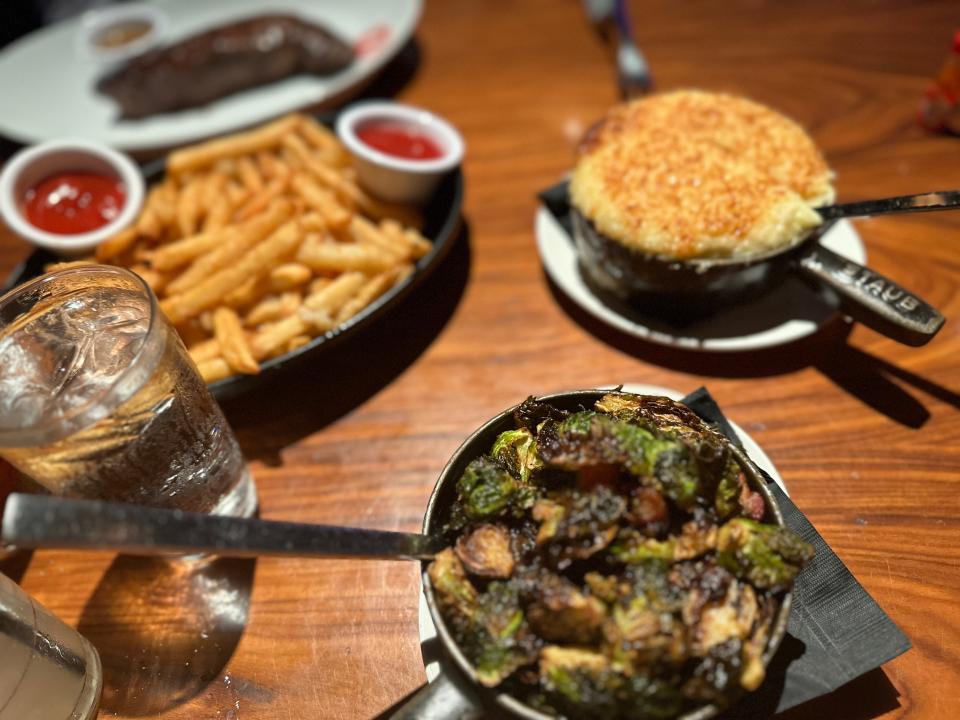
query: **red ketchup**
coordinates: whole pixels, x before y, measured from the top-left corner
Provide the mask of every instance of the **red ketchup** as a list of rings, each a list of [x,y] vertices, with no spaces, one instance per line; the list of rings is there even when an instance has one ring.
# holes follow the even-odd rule
[[[24,199],[24,211],[29,222],[39,229],[52,233],[66,235],[83,233],[95,230],[114,220],[120,212],[125,202],[125,195],[122,183],[117,179],[98,174],[79,172],[68,172],[47,177],[28,190]]]
[[[388,155],[411,160],[432,160],[443,156],[443,150],[436,140],[410,125],[388,120],[365,123],[358,128],[357,135],[363,143]]]

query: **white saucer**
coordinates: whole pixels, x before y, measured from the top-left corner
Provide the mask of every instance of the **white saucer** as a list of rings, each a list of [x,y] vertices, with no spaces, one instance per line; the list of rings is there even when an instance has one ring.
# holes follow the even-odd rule
[[[255,124],[296,109],[343,98],[364,86],[401,49],[414,32],[422,10],[422,0],[310,0],[231,0],[227,2],[198,2],[194,0],[167,0],[149,3],[166,16],[166,32],[161,41],[166,44],[231,21],[262,14],[290,13],[327,27],[353,46],[363,37],[369,48],[346,69],[328,77],[300,75],[227,96],[203,107],[131,121],[117,121],[114,101],[96,92],[95,82],[109,68],[82,50],[78,38],[85,31],[82,17],[55,24],[23,37],[0,51],[0,87],[3,93],[3,111],[0,115],[0,133],[25,144],[66,136],[100,141],[118,149],[133,151],[171,147]]]
[[[778,287],[752,303],[739,305],[683,327],[677,327],[627,308],[616,310],[599,299],[586,284],[579,271],[577,255],[572,240],[564,229],[542,205],[536,213],[535,230],[538,250],[544,267],[551,280],[575,303],[587,313],[627,334],[658,344],[698,351],[729,352],[752,350],[785,344],[812,334],[822,324],[836,313],[836,309],[807,288],[799,278],[790,277]],[[866,259],[864,244],[850,222],[841,220],[821,240],[822,245],[862,265]]]
[[[418,621],[421,650],[428,682],[432,682],[439,674],[443,665],[445,672],[455,672],[453,666],[444,656],[438,641],[436,627],[432,619],[422,589],[419,596]],[[778,471],[761,447],[738,425],[728,418],[749,457],[775,481],[786,494],[787,489]],[[665,396],[675,400],[682,398],[684,394],[672,389],[651,385],[630,383],[623,386],[624,391],[640,394]],[[609,386],[603,386],[599,389],[605,389]]]

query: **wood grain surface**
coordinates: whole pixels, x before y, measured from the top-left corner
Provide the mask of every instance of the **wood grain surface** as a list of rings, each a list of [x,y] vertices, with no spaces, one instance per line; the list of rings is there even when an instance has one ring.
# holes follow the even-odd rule
[[[863,328],[834,323],[805,341],[763,352],[725,356],[689,354],[630,340],[586,320],[563,303],[544,277],[533,241],[534,194],[570,168],[574,140],[617,98],[611,60],[573,0],[436,0],[427,6],[416,44],[376,91],[405,83],[398,97],[440,112],[460,127],[467,141],[465,232],[435,276],[387,318],[313,368],[225,407],[254,466],[263,517],[416,531],[435,478],[460,441],[486,419],[530,394],[615,383],[650,383],[688,391],[706,383],[730,417],[752,434],[776,463],[797,502],[857,577],[913,641],[913,650],[831,696],[790,711],[789,718],[944,718],[960,716],[960,323],[960,214],[931,214],[857,222],[871,265],[942,308],[949,322],[926,348],[907,348]],[[417,630],[418,574],[412,563],[303,560],[220,561],[194,567],[95,554],[41,551],[3,563],[25,589],[92,640],[104,659],[106,684],[100,717],[314,720],[376,717],[424,682]],[[637,33],[661,89],[692,86],[737,91],[785,111],[810,129],[837,173],[841,201],[960,186],[960,139],[929,134],[914,122],[919,97],[944,58],[959,17],[955,2],[737,0],[725,2],[650,0],[633,4]],[[0,270],[7,272],[29,251],[22,242],[5,236],[0,241]]]

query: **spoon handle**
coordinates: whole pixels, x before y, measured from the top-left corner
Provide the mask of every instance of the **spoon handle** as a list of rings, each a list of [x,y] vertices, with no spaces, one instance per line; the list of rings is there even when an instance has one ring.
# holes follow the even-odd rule
[[[21,547],[30,547],[113,550],[136,555],[168,555],[178,553],[207,553],[233,557],[273,556],[418,560],[428,559],[443,547],[441,540],[419,534],[219,516],[101,501],[80,500],[16,493],[9,496],[3,513],[2,538],[5,543]]]
[[[947,190],[909,195],[839,204],[817,208],[817,212],[825,220],[847,217],[860,217],[887,214],[937,211],[960,207],[960,190]]]

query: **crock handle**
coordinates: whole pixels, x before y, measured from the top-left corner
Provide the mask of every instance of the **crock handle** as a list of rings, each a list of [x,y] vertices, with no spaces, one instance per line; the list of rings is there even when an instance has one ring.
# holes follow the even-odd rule
[[[460,684],[457,679],[452,679],[447,673],[441,672],[435,680],[425,685],[415,693],[391,716],[390,720],[477,720],[483,716],[480,704],[471,691]]]
[[[798,269],[806,279],[821,287],[826,286],[833,290],[839,298],[842,310],[854,319],[899,342],[913,346],[923,346],[936,335],[945,321],[944,316],[932,306],[889,279],[814,242],[798,260]]]

